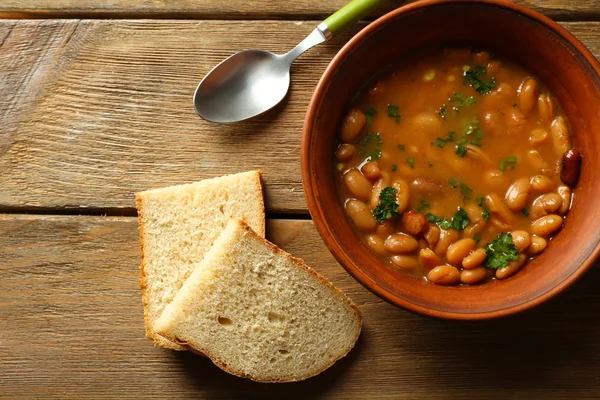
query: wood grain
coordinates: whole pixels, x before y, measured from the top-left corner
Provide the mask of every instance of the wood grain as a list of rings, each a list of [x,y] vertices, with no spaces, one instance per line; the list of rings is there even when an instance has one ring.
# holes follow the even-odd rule
[[[334,54],[354,32],[349,32],[313,49],[301,57],[293,67],[291,92],[283,105],[259,118],[239,124],[221,125],[204,122],[193,111],[191,100],[196,83],[219,61],[239,49],[257,47],[279,52],[289,49],[314,28],[316,21],[71,21],[0,21],[0,65],[9,66],[0,70],[0,92],[10,95],[0,97],[1,123],[0,128],[0,208],[27,210],[47,209],[58,210],[110,209],[114,214],[133,214],[134,191],[191,181],[256,168],[262,169],[265,177],[267,206],[270,212],[306,213],[299,167],[299,151],[304,114],[317,81]],[[596,55],[600,54],[600,22],[577,22],[564,25],[582,39]]]
[[[321,375],[302,383],[277,385],[258,384],[227,375],[202,357],[156,348],[144,335],[142,306],[137,282],[139,256],[136,218],[130,217],[48,216],[0,215],[0,350],[0,398],[110,398],[121,399],[150,398],[200,398],[223,399],[241,398],[422,399],[505,399],[510,398],[549,399],[600,398],[600,320],[596,317],[600,304],[600,268],[594,268],[568,292],[531,312],[507,319],[472,324],[429,319],[400,310],[376,298],[346,274],[324,247],[310,220],[277,220],[268,222],[268,237],[324,274],[357,302],[365,316],[364,331],[356,347],[349,356]]]
[[[349,0],[331,0],[326,2],[313,0],[293,0],[284,2],[273,0],[230,0],[224,1],[202,0],[124,0],[116,2],[109,0],[73,0],[67,1],[45,0],[4,0],[0,6],[0,17],[13,18],[95,17],[142,18],[202,18],[245,19],[288,18],[301,19],[306,18],[319,19],[334,12],[346,4]],[[522,4],[556,18],[569,19],[585,19],[599,17],[600,0],[517,0],[516,3]],[[390,0],[390,5],[375,15],[379,15],[384,11],[410,2],[411,1]]]

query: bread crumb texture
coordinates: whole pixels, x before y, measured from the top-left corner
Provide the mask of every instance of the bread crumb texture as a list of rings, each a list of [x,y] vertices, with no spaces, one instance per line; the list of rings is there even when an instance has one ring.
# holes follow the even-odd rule
[[[253,171],[201,181],[195,183],[146,191],[137,194],[142,252],[141,281],[145,310],[147,335],[163,346],[176,349],[184,349],[177,345],[166,341],[155,334],[152,328],[155,320],[159,318],[163,310],[173,299],[193,270],[194,266],[203,258],[225,227],[230,218],[243,219],[254,229],[264,236],[265,224],[264,207],[260,172]]]
[[[192,274],[155,326],[158,333],[178,342],[182,342],[210,357],[216,365],[233,374],[263,382],[284,382],[302,380],[320,373],[349,352],[356,342],[361,330],[361,316],[355,305],[340,291],[298,259],[291,256],[260,237],[240,221],[231,221],[221,236]]]

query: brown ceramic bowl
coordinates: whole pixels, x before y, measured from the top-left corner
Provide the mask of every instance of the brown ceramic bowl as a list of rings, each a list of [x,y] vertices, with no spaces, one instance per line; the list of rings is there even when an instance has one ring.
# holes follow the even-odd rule
[[[331,62],[316,88],[305,121],[301,152],[302,178],[309,209],[318,230],[333,255],[352,276],[374,293],[391,303],[419,313],[442,318],[471,320],[501,317],[534,307],[562,291],[586,271],[600,252],[600,115],[600,65],[590,52],[573,36],[553,21],[524,7],[502,0],[483,0],[479,1],[451,0],[447,1],[420,1],[393,11],[370,24],[347,43]],[[584,155],[582,170],[572,207],[562,230],[552,241],[548,249],[511,278],[503,281],[492,281],[478,286],[448,287],[434,285],[424,280],[392,270],[362,243],[347,219],[335,189],[334,174],[334,154],[341,120],[353,99],[367,81],[391,63],[415,50],[448,44],[461,44],[478,46],[512,59],[529,69],[545,82],[558,100],[570,120],[574,144]]]

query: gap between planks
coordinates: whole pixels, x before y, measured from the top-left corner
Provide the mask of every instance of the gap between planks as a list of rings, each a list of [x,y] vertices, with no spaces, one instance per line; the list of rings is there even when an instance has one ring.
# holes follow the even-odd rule
[[[137,210],[133,208],[36,208],[32,209],[8,208],[4,209],[0,208],[0,216],[4,215],[25,216],[77,216],[100,217],[137,217]],[[266,219],[275,220],[312,220],[311,215],[306,213],[298,212],[300,213],[272,212],[266,211]]]
[[[312,0],[293,0],[286,2],[285,7],[275,0],[230,0],[219,2],[208,0],[172,0],[168,2],[150,2],[142,0],[126,0],[118,2],[100,2],[89,0],[73,0],[63,3],[52,0],[3,0],[0,6],[0,19],[147,19],[232,20],[304,20],[323,19],[345,5],[350,0],[331,0],[327,2]],[[596,0],[516,0],[515,3],[520,4],[560,21],[593,21],[600,20],[600,2]],[[373,19],[387,12],[411,3],[416,0],[389,0],[378,11],[370,15],[367,20]]]

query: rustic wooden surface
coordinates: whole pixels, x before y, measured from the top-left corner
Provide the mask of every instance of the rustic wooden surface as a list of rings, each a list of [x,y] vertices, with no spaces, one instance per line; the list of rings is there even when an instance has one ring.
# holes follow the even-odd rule
[[[39,398],[200,398],[229,399],[243,397],[264,398],[405,399],[485,399],[531,398],[550,399],[597,398],[600,392],[600,318],[599,268],[594,268],[569,291],[536,310],[508,319],[478,323],[445,322],[417,316],[389,305],[365,290],[342,270],[323,245],[311,221],[303,220],[269,220],[267,232],[269,238],[286,250],[304,259],[352,297],[364,313],[365,327],[357,346],[349,356],[321,375],[302,383],[283,385],[258,384],[224,374],[203,357],[160,349],[144,338],[142,305],[137,284],[139,257],[136,219],[125,217],[0,215],[0,269],[2,276],[0,283],[0,397]]]
[[[197,82],[217,62],[241,48],[260,47],[278,52],[289,50],[323,18],[347,0],[318,1],[230,0],[2,0],[0,14],[0,26],[0,399],[24,398],[77,399],[199,398],[222,399],[248,398],[419,399],[600,399],[600,269],[597,265],[565,293],[533,311],[502,320],[473,323],[441,321],[414,315],[383,302],[350,278],[327,251],[308,217],[299,174],[299,151],[303,117],[316,82],[332,56],[359,27],[308,52],[294,64],[292,90],[284,106],[250,122],[225,126],[205,123],[194,114],[190,99]],[[303,383],[279,385],[259,384],[229,376],[201,357],[157,348],[144,337],[142,304],[137,284],[139,256],[133,193],[138,190],[190,181],[260,167],[265,173],[266,204],[272,217],[268,224],[269,238],[319,271],[355,299],[365,315],[365,327],[356,349],[326,372]],[[593,51],[600,56],[600,0],[522,0],[518,1],[558,19]]]
[[[9,94],[0,97],[0,119],[2,123],[0,139],[0,207],[22,210],[43,209],[104,209],[112,213],[134,215],[134,192],[148,188],[193,181],[203,178],[257,168],[263,169],[267,191],[267,209],[279,213],[307,213],[299,170],[299,151],[304,114],[317,81],[334,54],[357,28],[307,52],[293,66],[291,91],[284,105],[256,119],[239,124],[219,125],[200,120],[190,104],[196,83],[218,62],[236,50],[256,46],[278,52],[288,50],[313,29],[317,21],[175,21],[37,20],[33,21],[0,21],[0,40],[4,37],[0,52],[0,93]],[[600,55],[600,24],[596,22],[569,22],[563,24],[581,39],[596,55]]]
[[[316,1],[312,0],[290,0],[286,1],[268,0],[228,0],[224,1],[206,0],[72,0],[65,1],[48,0],[3,0],[0,6],[0,17],[11,18],[87,17],[150,18],[185,18],[262,19],[321,18],[334,12],[348,2],[347,0]],[[600,0],[517,0],[516,2],[558,19],[588,19],[600,16]],[[411,0],[389,0],[390,5],[386,9],[411,2]],[[374,15],[381,15],[381,10]]]

